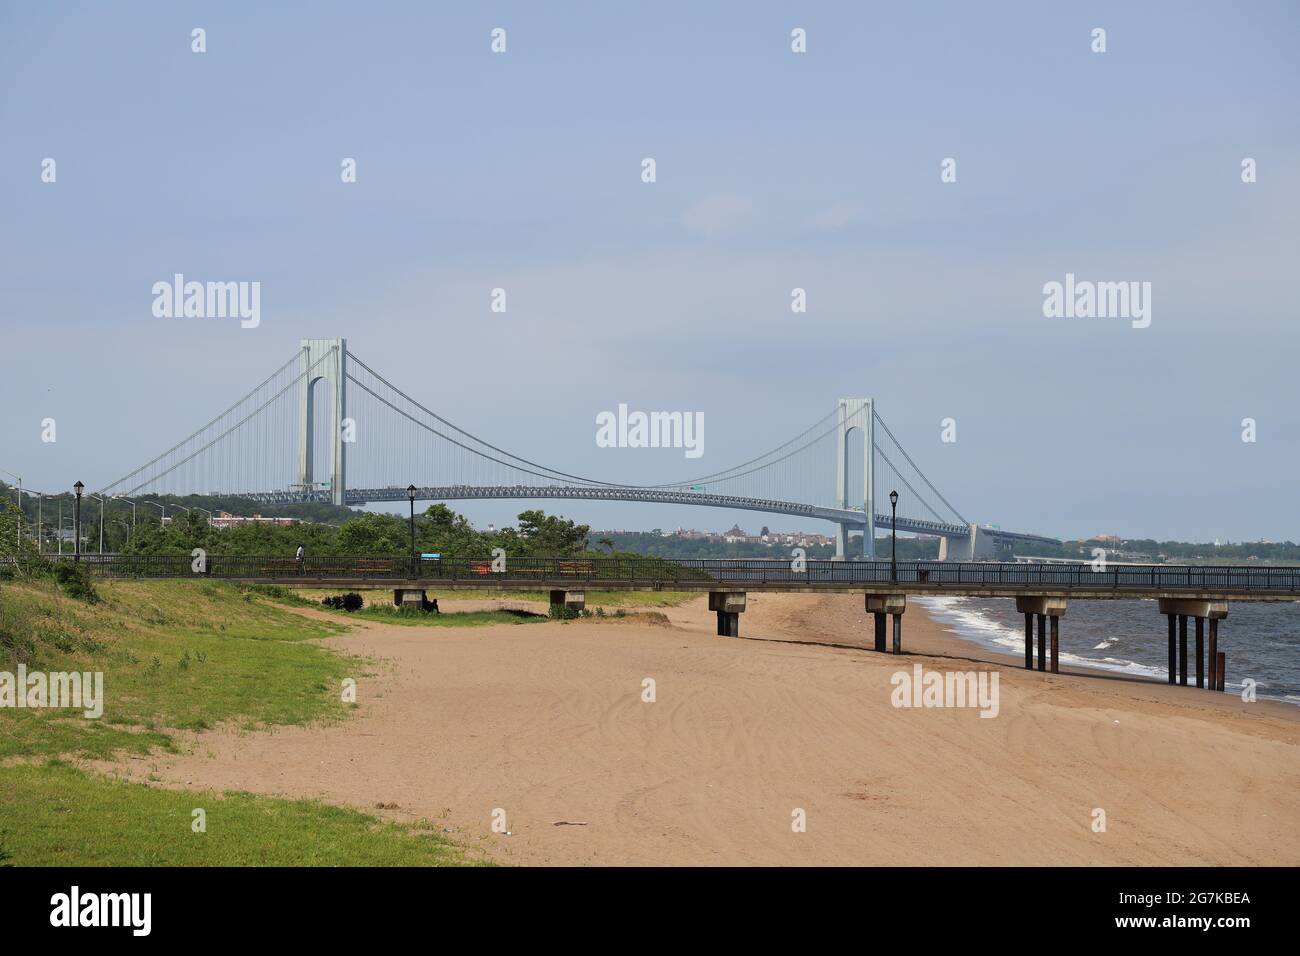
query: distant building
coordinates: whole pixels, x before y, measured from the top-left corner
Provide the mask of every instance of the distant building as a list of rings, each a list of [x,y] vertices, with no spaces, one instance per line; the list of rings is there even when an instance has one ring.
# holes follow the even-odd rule
[[[266,517],[256,514],[249,516],[240,516],[221,511],[212,518],[211,523],[213,527],[226,529],[251,524],[257,525],[288,526],[300,523],[300,519],[285,517]],[[167,516],[164,520],[168,522],[172,521],[172,516]]]
[[[654,532],[664,537],[690,541],[703,541],[713,543],[742,544],[761,544],[771,547],[781,545],[807,547],[814,546],[830,546],[835,543],[834,538],[826,535],[802,532],[774,532],[765,526],[759,535],[750,535],[736,524],[730,530],[721,533],[679,527],[670,532],[660,531]],[[592,532],[597,535],[606,535],[632,533],[638,532],[611,531],[607,530]]]

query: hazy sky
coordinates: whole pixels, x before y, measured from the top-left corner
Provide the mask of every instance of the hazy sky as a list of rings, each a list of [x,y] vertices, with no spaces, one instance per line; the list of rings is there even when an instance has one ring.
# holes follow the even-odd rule
[[[1030,3],[835,3],[467,4],[2,3],[0,26],[0,467],[45,490],[106,483],[170,446],[288,359],[303,336],[346,336],[352,349],[427,406],[503,447],[559,468],[619,481],[668,480],[737,463],[795,434],[847,396],[868,396],[949,499],[972,520],[1057,535],[1300,540],[1300,420],[1296,278],[1300,256],[1300,7],[1293,3]],[[593,416],[624,401],[635,408],[701,410],[708,421],[706,459],[687,463],[680,452],[596,448]],[[260,281],[262,323],[153,317],[151,286],[177,272],[202,280]],[[1151,326],[1139,330],[1122,318],[1044,318],[1043,283],[1080,279],[1151,282]],[[598,527],[824,527],[801,520],[641,504],[542,503]],[[457,504],[477,521],[511,521],[521,502]],[[508,290],[507,314],[489,312],[491,288]],[[791,313],[791,288],[807,289],[808,312]],[[358,182],[340,182],[342,158],[357,159]],[[206,29],[207,53],[191,53],[192,28]],[[657,160],[657,183],[641,182],[642,158]],[[508,31],[504,55],[489,50],[494,27]],[[956,158],[957,182],[940,182],[943,158]],[[45,417],[57,419],[58,442],[40,441]],[[807,53],[791,52],[793,28],[807,30]],[[958,441],[940,442],[945,417],[957,419]],[[41,182],[43,159],[56,159],[57,182]],[[1256,419],[1257,442],[1242,442],[1242,419]],[[1241,182],[1245,157],[1255,159],[1258,182]],[[1095,27],[1106,29],[1106,53],[1091,52]]]

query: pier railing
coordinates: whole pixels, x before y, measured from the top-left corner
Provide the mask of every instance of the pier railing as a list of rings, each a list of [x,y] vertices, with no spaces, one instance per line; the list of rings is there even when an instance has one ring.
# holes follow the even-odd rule
[[[1037,564],[1002,562],[915,562],[809,560],[802,562],[768,559],[684,559],[596,557],[525,557],[411,556],[306,556],[302,561],[282,556],[208,555],[91,555],[23,559],[24,566],[78,563],[91,576],[127,578],[217,578],[250,582],[383,584],[389,582],[440,584],[459,586],[595,586],[701,590],[716,588],[851,590],[877,588],[915,593],[969,590],[1014,593],[1041,591],[1131,594],[1135,596],[1172,592],[1300,597],[1300,567],[1151,565]]]

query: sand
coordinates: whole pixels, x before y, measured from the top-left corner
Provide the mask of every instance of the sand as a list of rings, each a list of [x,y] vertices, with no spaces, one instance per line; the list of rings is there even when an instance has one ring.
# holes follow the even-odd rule
[[[871,626],[859,596],[755,594],[740,621],[741,639],[719,638],[703,598],[666,610],[670,625],[599,619],[458,629],[365,624],[326,643],[379,662],[372,677],[359,676],[359,709],[339,724],[262,733],[204,732],[187,753],[124,762],[118,770],[157,786],[191,786],[324,799],[399,821],[430,819],[500,863],[546,865],[1300,864],[1300,723],[1296,708],[1077,668],[1047,676],[949,634],[914,604],[904,616],[904,657],[867,651]],[[982,719],[975,708],[894,708],[890,676],[917,663],[928,669],[998,673],[998,716]],[[654,680],[655,701],[642,700],[646,678]],[[1097,811],[1104,811],[1105,832],[1094,832]],[[494,813],[504,821],[508,833],[493,832]]]

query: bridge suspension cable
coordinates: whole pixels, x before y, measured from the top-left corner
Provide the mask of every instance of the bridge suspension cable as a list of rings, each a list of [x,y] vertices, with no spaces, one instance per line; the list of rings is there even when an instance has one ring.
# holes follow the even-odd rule
[[[762,469],[756,469],[740,474],[731,474],[778,453],[801,439],[838,413],[838,408],[832,410],[825,416],[799,434],[766,453],[727,469],[687,481],[655,486],[650,487],[678,488],[694,484],[702,484],[709,481],[726,480],[733,477],[739,477]],[[827,435],[832,433],[838,428],[837,424],[796,451],[805,449]]]
[[[790,438],[758,456],[691,479],[655,484],[606,481],[570,473],[518,455],[463,429],[408,395],[353,353],[347,352],[341,379],[332,379],[319,367],[340,355],[340,345],[333,345],[308,366],[317,344],[304,348],[229,407],[169,449],[103,488],[104,493],[221,493],[281,500],[328,500],[334,481],[312,481],[313,473],[338,479],[342,490],[361,489],[376,495],[392,491],[394,474],[419,487],[454,489],[456,498],[475,488],[522,488],[542,482],[553,493],[566,486],[612,498],[640,493],[699,493],[712,499],[788,503],[791,508],[843,509],[833,493],[835,468],[853,465],[854,456],[840,460],[837,433],[855,427],[869,432],[857,418],[870,410],[883,433],[871,450],[936,522],[946,521],[919,489],[926,488],[965,526],[966,522],[916,464],[872,405],[863,404],[842,421],[840,405]],[[311,412],[322,401],[311,397],[315,384],[336,388],[345,382],[355,387],[330,416]],[[342,466],[335,426],[354,431],[346,438],[346,484],[318,455],[334,447],[334,464]],[[896,463],[882,446],[887,439],[902,457]],[[921,478],[919,482],[902,472],[902,461]]]
[[[409,413],[378,394],[364,383],[349,375],[347,379],[383,404],[422,429],[480,457],[535,476],[553,480],[558,475],[590,485],[606,487],[621,487],[630,488],[635,486],[613,485],[607,483],[591,481],[566,475],[560,472],[536,471],[500,459],[469,446],[435,429],[426,423],[420,421]],[[501,452],[512,458],[516,457],[507,452]],[[461,432],[454,426],[450,426],[455,430]],[[447,424],[442,418],[437,419]],[[527,459],[516,459],[523,462]]]
[[[970,524],[944,497],[919,467],[915,463],[878,413],[875,413],[873,408],[873,413],[877,422],[902,455],[930,489],[938,498],[959,520],[963,524]],[[890,462],[890,467],[898,476],[898,472]],[[880,456],[885,457],[882,450]],[[903,480],[901,474],[899,480]]]
[[[680,489],[693,485],[742,478],[789,459],[835,431],[838,423],[809,442],[783,456],[758,467],[745,470],[748,466],[772,456],[794,444],[837,414],[838,409],[833,410],[804,431],[764,454],[727,469],[694,479],[658,484],[630,484],[599,480],[564,472],[507,451],[463,429],[429,409],[390,382],[354,354],[349,352],[349,360],[363,369],[394,393],[425,414],[469,440],[513,461],[505,461],[464,444],[419,421],[379,395],[356,377],[349,375],[348,379],[390,408],[431,433],[484,458],[533,475],[553,479],[565,479],[597,487],[624,488]]]
[[[302,359],[300,352],[224,411],[168,450],[121,478],[103,487],[102,492],[106,494],[148,473],[147,479],[116,493],[126,495],[134,494],[151,485],[155,485],[238,431],[272,407],[275,402],[309,377],[330,356],[324,355],[311,365],[279,386],[269,397],[211,438],[196,447],[191,447],[191,443],[200,441],[209,429],[235,414],[270,384],[284,377],[285,372]],[[165,461],[174,454],[184,451],[183,455],[158,471],[148,472],[153,466]]]
[[[466,431],[424,406],[376,372],[353,353],[349,353],[349,360],[364,369],[379,382],[421,411],[448,428],[481,446],[520,463],[526,467],[521,467],[494,457],[460,442],[419,421],[379,395],[358,379],[349,374],[347,378],[387,406],[433,434],[479,456],[540,477],[566,479],[584,484],[606,487],[639,487],[602,481],[569,474],[519,456],[492,444]],[[542,469],[537,472],[529,469]]]

